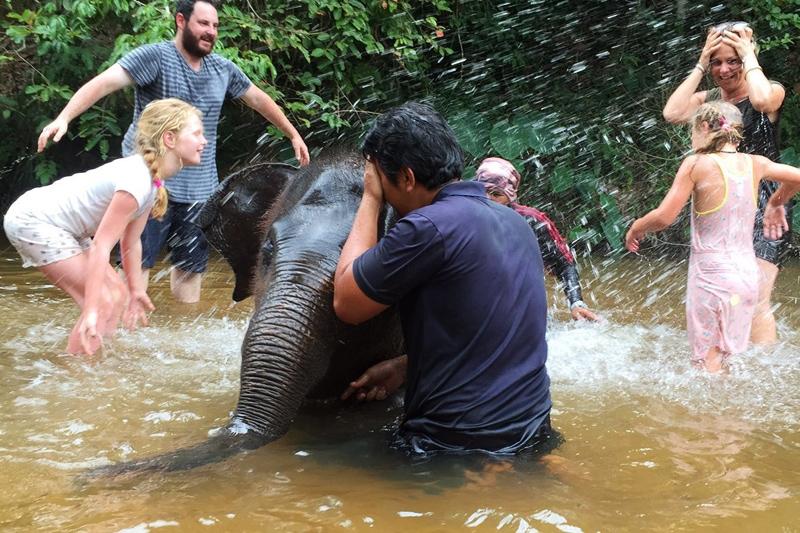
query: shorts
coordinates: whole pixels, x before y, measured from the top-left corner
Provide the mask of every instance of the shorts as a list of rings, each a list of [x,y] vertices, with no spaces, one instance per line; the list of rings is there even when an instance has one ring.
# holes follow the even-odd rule
[[[151,269],[155,264],[159,253],[166,243],[168,248],[171,264],[183,271],[193,273],[203,273],[207,268],[209,254],[207,242],[203,231],[194,223],[203,205],[202,201],[190,204],[169,201],[167,210],[162,220],[149,219],[142,234],[142,269]]]
[[[76,256],[88,250],[92,242],[90,237],[78,238],[70,232],[51,223],[40,219],[29,210],[13,204],[4,217],[4,229],[9,241],[17,250],[23,261],[23,267],[41,267]]]

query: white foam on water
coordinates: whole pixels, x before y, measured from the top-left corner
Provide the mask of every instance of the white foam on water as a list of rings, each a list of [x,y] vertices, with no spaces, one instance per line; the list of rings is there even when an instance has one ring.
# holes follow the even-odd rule
[[[59,430],[59,432],[64,433],[68,435],[74,435],[88,431],[94,429],[95,427],[93,424],[85,423],[79,420],[74,420],[68,422],[65,427]]]
[[[723,374],[712,374],[693,368],[690,363],[688,339],[685,331],[661,325],[626,325],[606,321],[598,323],[552,323],[548,333],[548,369],[552,383],[552,389],[579,396],[587,402],[622,394],[630,394],[661,399],[667,402],[680,404],[689,410],[706,409],[708,405],[714,405],[743,420],[785,427],[800,425],[800,386],[800,348],[788,341],[769,348],[754,348],[730,358],[730,372]]]
[[[181,524],[176,521],[160,520],[146,523],[141,523],[131,527],[118,530],[118,533],[146,533],[153,529],[168,527],[177,527]]]
[[[111,461],[104,457],[98,457],[92,459],[76,461],[59,461],[47,459],[37,459],[36,463],[59,470],[72,472],[75,471],[81,471],[93,468],[96,468],[112,464]]]

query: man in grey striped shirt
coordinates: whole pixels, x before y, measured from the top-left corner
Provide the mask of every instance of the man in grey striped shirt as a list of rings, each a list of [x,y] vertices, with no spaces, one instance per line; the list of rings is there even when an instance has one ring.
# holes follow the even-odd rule
[[[157,255],[165,243],[170,246],[172,265],[170,282],[173,295],[179,301],[188,303],[197,302],[200,298],[202,275],[207,266],[208,248],[204,235],[192,222],[202,204],[216,187],[218,180],[215,156],[218,124],[222,105],[226,98],[240,99],[281,130],[291,141],[297,159],[303,167],[309,163],[308,150],[302,138],[277,104],[264,92],[252,83],[242,71],[230,61],[212,52],[217,36],[218,18],[214,0],[177,0],[175,17],[176,33],[174,40],[139,47],[124,56],[115,64],[82,86],[73,96],[56,119],[44,128],[38,140],[38,150],[43,151],[50,137],[57,143],[66,132],[68,124],[104,96],[134,84],[135,100],[133,120],[124,137],[122,152],[124,156],[134,153],[135,125],[144,107],[154,99],[174,97],[187,101],[202,111],[205,134],[208,144],[203,152],[201,165],[186,168],[165,183],[170,197],[169,208],[162,221],[150,219],[142,237],[145,287]]]

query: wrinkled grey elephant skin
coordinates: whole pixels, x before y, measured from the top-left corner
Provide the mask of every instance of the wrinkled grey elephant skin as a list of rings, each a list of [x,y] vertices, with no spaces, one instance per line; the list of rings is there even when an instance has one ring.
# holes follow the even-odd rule
[[[177,470],[217,461],[244,449],[254,449],[285,434],[305,398],[335,398],[349,383],[374,363],[404,353],[398,315],[391,309],[360,326],[349,326],[336,319],[332,306],[333,275],[342,247],[349,233],[363,190],[363,159],[352,154],[337,153],[318,157],[309,167],[301,169],[279,164],[259,164],[244,169],[225,179],[197,217],[211,244],[222,253],[233,269],[237,280],[233,295],[236,301],[254,294],[256,302],[242,346],[240,396],[229,426],[204,443],[161,456],[102,468],[94,474],[110,474],[143,470]],[[387,215],[383,214],[379,223],[379,235],[385,230]]]

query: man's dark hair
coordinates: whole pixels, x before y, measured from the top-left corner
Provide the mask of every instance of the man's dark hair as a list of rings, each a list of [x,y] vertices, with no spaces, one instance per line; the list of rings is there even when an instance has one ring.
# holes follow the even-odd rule
[[[199,1],[207,3],[211,5],[216,8],[220,7],[219,6],[219,2],[216,0],[178,0],[176,3],[176,7],[175,16],[179,13],[183,15],[184,19],[188,21],[190,18],[193,12],[195,4]]]
[[[433,189],[461,176],[463,168],[463,154],[453,131],[440,114],[430,105],[417,102],[408,102],[386,112],[376,119],[366,136],[362,148],[362,154],[376,162],[392,183],[397,184],[398,174],[403,167],[411,168],[416,179],[428,189]]]

